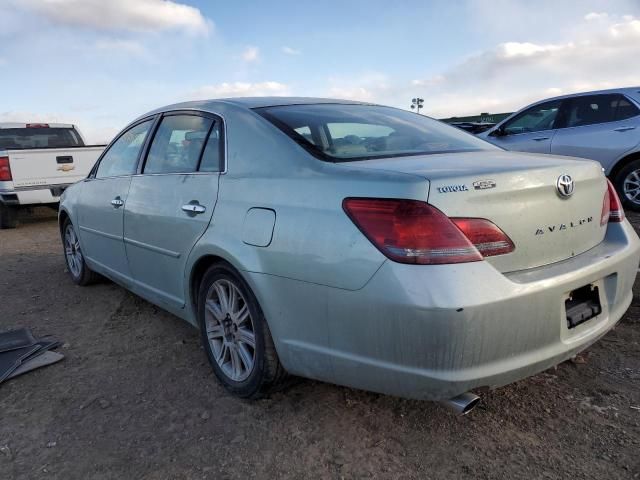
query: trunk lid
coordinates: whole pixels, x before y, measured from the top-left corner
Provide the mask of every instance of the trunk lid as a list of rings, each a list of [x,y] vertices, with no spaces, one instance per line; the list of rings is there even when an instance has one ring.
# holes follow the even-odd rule
[[[509,254],[485,258],[502,273],[532,268],[560,261],[582,253],[601,243],[606,232],[606,226],[599,225],[607,183],[599,163],[555,156],[506,152],[485,151],[481,152],[442,154],[414,157],[391,158],[358,162],[358,167],[397,171],[421,176],[430,181],[428,202],[450,217],[471,217],[488,219],[504,231],[515,244],[515,251]],[[562,197],[558,189],[558,178],[568,174],[573,181],[574,188],[570,196]]]
[[[17,188],[57,185],[64,185],[74,183],[85,178],[95,163],[100,154],[104,149],[103,145],[94,147],[52,148],[21,150],[8,150],[7,152],[10,162],[10,166],[13,178],[13,186]]]

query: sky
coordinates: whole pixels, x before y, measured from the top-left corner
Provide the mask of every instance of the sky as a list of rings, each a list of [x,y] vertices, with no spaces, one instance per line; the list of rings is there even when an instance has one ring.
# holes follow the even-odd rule
[[[134,118],[154,108],[179,101],[237,96],[288,95],[355,99],[408,108],[413,97],[425,98],[423,113],[437,118],[516,110],[535,100],[578,91],[640,85],[640,0],[453,0],[443,1],[375,0],[271,1],[161,0],[0,0],[0,121],[65,122],[77,124],[91,143],[106,142]]]

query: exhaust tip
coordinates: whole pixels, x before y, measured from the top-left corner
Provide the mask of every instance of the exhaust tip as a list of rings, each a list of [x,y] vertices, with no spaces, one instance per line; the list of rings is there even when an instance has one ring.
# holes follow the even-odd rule
[[[482,399],[480,397],[470,392],[467,392],[442,402],[441,403],[455,413],[459,415],[466,415],[472,411],[479,403]]]

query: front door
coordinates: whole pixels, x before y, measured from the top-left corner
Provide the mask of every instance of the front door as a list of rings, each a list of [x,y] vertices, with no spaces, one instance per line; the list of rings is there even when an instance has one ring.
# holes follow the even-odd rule
[[[529,108],[505,123],[486,139],[493,143],[508,150],[537,153],[550,153],[552,141],[556,133],[555,125],[561,101],[549,101]]]
[[[84,255],[90,267],[98,271],[123,280],[129,279],[130,275],[123,240],[123,215],[129,192],[132,175],[136,170],[138,159],[152,123],[152,119],[137,124],[122,134],[109,148],[101,158],[96,170],[82,185],[81,200],[78,206],[78,227]]]
[[[130,188],[124,215],[124,239],[129,265],[134,281],[142,293],[154,301],[180,308],[185,305],[185,266],[189,253],[209,225],[217,199],[219,174],[222,165],[223,149],[221,119],[203,114],[172,112],[164,115],[151,143],[146,160],[140,174],[133,177]]]

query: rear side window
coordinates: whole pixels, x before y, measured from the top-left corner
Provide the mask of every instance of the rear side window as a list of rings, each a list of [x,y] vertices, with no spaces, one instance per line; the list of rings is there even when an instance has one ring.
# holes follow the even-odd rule
[[[223,155],[224,149],[221,125],[219,121],[216,121],[213,126],[210,133],[201,158],[199,169],[200,172],[218,172],[222,171],[224,167],[223,162]]]
[[[152,120],[148,120],[137,125],[131,128],[119,137],[111,146],[103,156],[98,167],[96,174],[96,178],[100,178],[116,176],[129,175],[135,173],[139,155],[147,135],[152,124]]]
[[[572,98],[569,103],[566,115],[567,127],[577,127],[609,122],[614,121],[616,117],[616,113],[621,99],[625,99],[621,95],[609,94],[591,95]]]
[[[8,128],[0,129],[0,149],[24,149],[47,148],[64,148],[84,146],[82,140],[74,128],[50,128],[46,126],[37,126],[25,128]]]
[[[636,116],[640,114],[640,109],[628,99],[621,95],[616,96],[619,97],[616,101],[616,111],[615,120],[618,121],[625,120]]]
[[[163,117],[151,144],[144,169],[144,174],[163,173],[191,173],[197,171],[201,155],[213,124],[213,119],[192,115],[171,115]]]
[[[558,115],[560,105],[560,101],[551,101],[537,105],[526,110],[504,125],[504,132],[511,135],[516,134],[537,132],[552,129],[554,128],[556,119]]]

